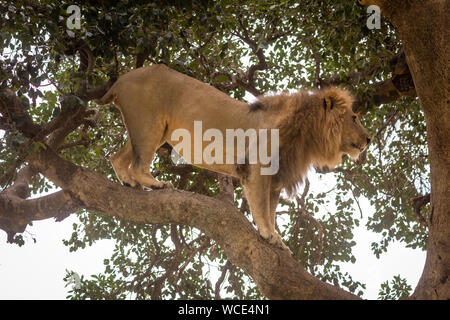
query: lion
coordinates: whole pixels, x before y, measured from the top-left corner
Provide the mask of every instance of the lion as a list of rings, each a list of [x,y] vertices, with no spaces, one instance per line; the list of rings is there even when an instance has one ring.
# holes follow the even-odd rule
[[[283,189],[290,195],[295,194],[311,166],[333,168],[342,161],[342,157],[345,153],[355,160],[370,142],[370,137],[360,122],[358,116],[351,110],[354,99],[348,91],[335,87],[330,87],[319,90],[300,90],[294,93],[286,93],[257,97],[257,101],[249,104],[232,98],[214,87],[171,69],[163,64],[157,64],[132,70],[119,78],[106,94],[95,102],[100,105],[114,104],[121,112],[129,138],[125,146],[110,158],[113,169],[121,182],[132,187],[138,186],[153,189],[173,187],[171,183],[156,180],[151,174],[149,169],[156,150],[166,142],[173,146],[179,141],[174,138],[172,133],[180,127],[195,135],[194,122],[200,120],[204,129],[214,128],[225,134],[227,129],[277,129],[279,133],[279,170],[273,175],[263,175],[260,170],[264,165],[259,162],[250,164],[224,163],[197,163],[196,166],[241,179],[246,199],[260,235],[270,243],[285,250],[289,250],[275,230],[276,209],[280,194]],[[234,160],[238,160],[236,150],[229,150],[228,145],[222,152],[233,152]],[[204,140],[200,147],[205,148]]]

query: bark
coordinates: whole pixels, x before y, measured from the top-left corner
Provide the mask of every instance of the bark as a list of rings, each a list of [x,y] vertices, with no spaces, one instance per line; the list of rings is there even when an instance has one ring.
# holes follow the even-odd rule
[[[423,273],[411,298],[416,299],[450,299],[450,238],[449,233],[450,225],[450,119],[449,64],[449,38],[450,2],[445,0],[429,0],[425,1],[413,0],[406,1],[402,0],[390,1],[383,0],[366,1],[360,0],[365,4],[375,4],[380,6],[382,12],[394,26],[402,41],[407,61],[426,120],[431,177],[431,217],[429,223],[429,234],[427,246],[427,257]]]
[[[223,200],[185,191],[171,190],[142,191],[119,185],[88,169],[77,166],[57,156],[51,148],[39,150],[28,159],[31,166],[64,190],[49,196],[59,199],[55,204],[62,198],[66,197],[65,205],[60,208],[66,212],[74,209],[85,208],[137,223],[164,224],[177,224],[193,226],[203,231],[209,237],[213,239],[223,248],[228,258],[234,265],[242,268],[256,283],[262,294],[271,299],[360,299],[357,296],[319,280],[310,274],[285,251],[272,246],[262,239],[251,224],[228,199]],[[4,197],[0,199],[0,217],[23,222],[58,215],[57,210],[48,210],[45,217],[40,210],[36,211],[34,207],[27,207],[28,212],[21,210],[13,216],[2,210],[9,200]],[[44,201],[40,198],[36,200],[20,200],[24,206],[24,201]]]

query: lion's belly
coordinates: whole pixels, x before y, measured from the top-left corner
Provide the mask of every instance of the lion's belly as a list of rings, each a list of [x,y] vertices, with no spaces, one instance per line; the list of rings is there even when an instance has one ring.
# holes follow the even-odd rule
[[[200,168],[207,169],[211,171],[217,172],[222,174],[229,175],[234,177],[238,177],[238,175],[236,173],[235,166],[233,165],[229,165],[225,164],[221,165],[216,164],[212,165],[202,164],[192,164]]]
[[[206,129],[201,136],[198,130],[191,130],[184,128],[178,128],[170,133],[167,142],[173,147],[172,160],[176,163],[181,163],[186,162],[198,167],[234,176],[236,175],[235,166],[238,162],[238,159],[245,159],[245,150],[238,151],[235,146],[227,148],[226,135],[216,129],[214,137],[209,136],[210,131]],[[179,155],[183,160],[179,160]],[[208,137],[211,139],[203,140]]]

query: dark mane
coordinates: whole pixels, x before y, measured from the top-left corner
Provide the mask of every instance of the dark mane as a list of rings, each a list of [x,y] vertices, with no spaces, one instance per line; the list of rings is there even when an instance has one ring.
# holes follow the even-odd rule
[[[249,104],[249,112],[253,112],[265,110],[266,108],[264,104],[261,101],[257,100],[256,101]]]

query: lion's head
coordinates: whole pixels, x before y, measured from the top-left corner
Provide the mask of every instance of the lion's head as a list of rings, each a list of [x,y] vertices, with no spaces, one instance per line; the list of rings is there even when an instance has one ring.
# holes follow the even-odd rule
[[[347,91],[336,87],[332,87],[322,90],[323,108],[323,112],[325,116],[325,122],[326,124],[324,128],[329,139],[335,141],[335,152],[339,152],[336,156],[340,157],[344,154],[348,154],[352,159],[356,159],[363,152],[370,142],[370,137],[366,130],[361,123],[358,115],[353,112],[352,107],[354,103],[354,97]]]

